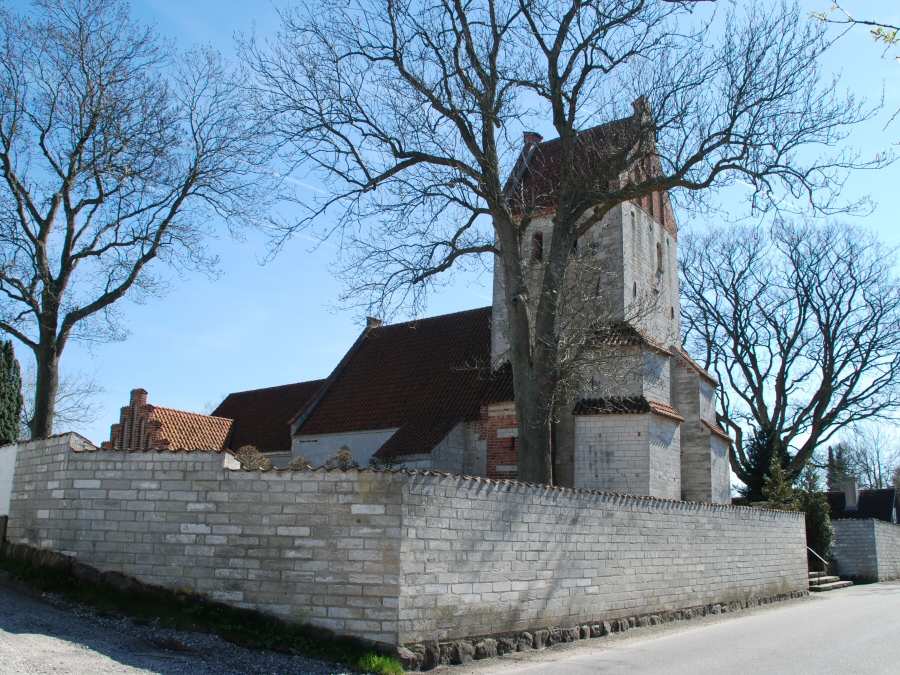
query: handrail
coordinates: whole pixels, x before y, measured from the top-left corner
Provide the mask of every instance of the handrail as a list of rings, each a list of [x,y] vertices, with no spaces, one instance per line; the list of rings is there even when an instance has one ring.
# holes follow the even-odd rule
[[[828,562],[807,545],[807,550],[811,553],[823,563],[823,571],[827,571],[828,567]]]

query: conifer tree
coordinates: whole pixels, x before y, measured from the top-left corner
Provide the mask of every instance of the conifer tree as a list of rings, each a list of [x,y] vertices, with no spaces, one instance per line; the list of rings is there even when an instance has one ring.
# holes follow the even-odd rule
[[[748,501],[753,502],[761,501],[766,499],[763,490],[766,478],[769,474],[773,459],[777,456],[783,469],[790,461],[788,453],[775,442],[774,435],[764,428],[759,428],[748,443],[747,454],[747,466],[745,467],[746,483],[739,491]]]
[[[798,509],[805,513],[806,523],[807,546],[825,559],[829,556],[833,547],[834,531],[830,518],[830,511],[827,499],[821,489],[818,472],[814,466],[807,465],[800,477],[796,493]]]
[[[14,443],[19,439],[20,423],[23,404],[23,396],[21,390],[22,383],[19,363],[16,358],[12,342],[8,340],[3,342],[0,348],[0,446]]]
[[[795,510],[797,506],[795,493],[781,461],[778,457],[773,457],[768,474],[764,479],[762,494],[770,508],[786,510]]]

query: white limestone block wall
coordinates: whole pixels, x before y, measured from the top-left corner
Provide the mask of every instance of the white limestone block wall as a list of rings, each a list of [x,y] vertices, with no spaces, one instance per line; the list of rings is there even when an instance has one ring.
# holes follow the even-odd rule
[[[609,414],[605,415],[580,415],[575,417],[574,487],[627,494],[646,495],[669,499],[681,499],[681,474],[680,429],[677,421],[652,414]]]
[[[900,525],[872,519],[844,519],[833,521],[835,532],[835,543],[832,555],[841,576],[868,581],[884,581],[900,579]]]
[[[401,474],[329,471],[250,471],[224,469],[223,463],[231,454],[208,452],[75,452],[70,433],[56,438],[20,444],[12,497],[8,540],[63,552],[102,570],[124,572],[143,582],[173,589],[187,588],[229,604],[385,644],[397,644],[397,611],[399,592]]]
[[[384,644],[394,645],[562,626],[803,591],[807,587],[803,515],[720,505],[705,505],[423,473],[384,473],[368,471],[236,471],[230,454],[76,451],[72,434],[21,444],[12,488],[9,541],[60,550],[100,569],[127,573],[144,582],[176,589],[188,588],[224,602]]]
[[[805,591],[808,582],[803,514],[718,505],[696,504],[449,477],[412,474],[404,480],[399,626],[400,641],[410,643],[531,630],[539,626],[569,627],[636,614],[650,614],[711,603]]]

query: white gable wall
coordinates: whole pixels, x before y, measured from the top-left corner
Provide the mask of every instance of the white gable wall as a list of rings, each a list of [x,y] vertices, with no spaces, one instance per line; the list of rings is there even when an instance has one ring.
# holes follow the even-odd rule
[[[347,446],[361,467],[368,466],[372,456],[382,445],[396,433],[397,428],[388,429],[301,436],[295,436],[292,440],[292,454],[294,458],[301,456],[305,457],[313,467],[322,466],[326,460],[343,446]]]

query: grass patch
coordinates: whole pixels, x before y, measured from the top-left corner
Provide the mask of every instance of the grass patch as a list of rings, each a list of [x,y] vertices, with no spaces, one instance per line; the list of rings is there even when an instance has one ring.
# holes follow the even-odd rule
[[[358,668],[364,672],[376,675],[404,675],[405,672],[401,664],[395,658],[370,653],[363,656],[358,663]]]
[[[394,659],[378,655],[360,643],[348,638],[337,638],[309,628],[289,625],[251,611],[226,606],[189,591],[174,593],[151,588],[134,591],[121,590],[104,583],[88,583],[72,576],[67,565],[39,566],[0,554],[0,569],[8,573],[11,578],[25,583],[38,590],[56,594],[71,602],[92,606],[102,615],[129,616],[140,626],[156,622],[162,627],[216,634],[227,640],[246,648],[272,650],[289,654],[299,653],[312,657],[334,661],[378,675],[403,674],[402,665]]]

